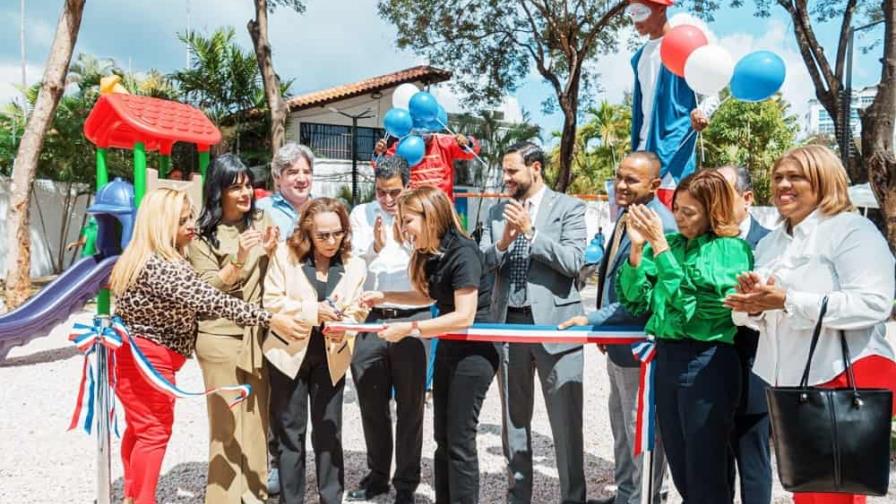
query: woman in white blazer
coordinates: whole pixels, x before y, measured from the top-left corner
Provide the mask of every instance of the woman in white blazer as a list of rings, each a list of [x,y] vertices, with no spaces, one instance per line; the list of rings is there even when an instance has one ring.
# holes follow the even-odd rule
[[[287,241],[279,245],[267,273],[264,285],[263,304],[271,312],[295,315],[306,324],[307,330],[303,338],[288,338],[271,331],[264,344],[264,353],[270,363],[271,403],[271,425],[279,447],[278,453],[281,490],[280,503],[303,504],[305,487],[305,438],[310,410],[319,499],[322,504],[341,503],[344,485],[344,468],[341,435],[344,376],[351,360],[351,335],[322,330],[327,322],[340,321],[363,322],[368,312],[359,302],[366,274],[365,261],[351,257],[351,234],[348,212],[343,204],[333,198],[318,198],[310,202],[303,210],[296,228]]]

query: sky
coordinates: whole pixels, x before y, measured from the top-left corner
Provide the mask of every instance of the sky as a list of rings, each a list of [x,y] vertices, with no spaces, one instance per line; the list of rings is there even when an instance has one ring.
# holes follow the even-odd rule
[[[286,9],[277,10],[270,18],[270,33],[275,68],[282,77],[294,79],[292,91],[296,95],[427,63],[426,59],[395,47],[396,29],[377,15],[376,0],[307,0],[307,11],[301,15]],[[154,68],[167,73],[186,65],[186,49],[176,36],[188,28],[206,32],[225,25],[234,26],[238,43],[251,49],[246,23],[255,14],[252,0],[154,0],[150,1],[90,0],[86,5],[76,51],[115,59],[121,67],[138,72]],[[795,43],[789,17],[779,8],[768,18],[754,18],[751,1],[746,7],[721,9],[707,28],[735,59],[759,48],[774,51],[786,61],[788,74],[782,92],[802,124],[814,90]],[[30,85],[40,79],[63,0],[25,0],[27,80]],[[19,36],[20,8],[19,0],[1,0],[0,23],[8,28],[0,32],[0,104],[16,97],[21,79],[21,57]],[[524,110],[543,128],[545,140],[563,125],[559,114],[545,115],[540,105],[553,91],[534,71],[514,94],[506,98],[502,108],[508,118],[519,118]],[[601,56],[594,66],[601,89],[596,98],[618,103],[631,88],[633,78],[629,63],[633,52],[620,43],[619,53]],[[880,47],[870,54],[855,53],[853,87],[876,84],[880,74]],[[831,55],[836,49],[837,27],[830,23],[819,28],[819,41]],[[460,112],[464,105],[447,87],[436,90],[436,96],[449,112]],[[883,35],[880,26],[857,38],[857,47]],[[669,16],[688,15],[681,9],[672,8]]]

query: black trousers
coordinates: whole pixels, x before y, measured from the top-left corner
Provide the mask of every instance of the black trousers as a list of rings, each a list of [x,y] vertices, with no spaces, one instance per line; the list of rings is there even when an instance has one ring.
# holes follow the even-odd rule
[[[316,329],[311,338],[306,355],[295,379],[290,378],[270,365],[272,427],[279,446],[279,466],[281,489],[280,502],[284,504],[302,504],[305,500],[305,475],[306,471],[305,442],[309,413],[309,402],[312,429],[311,440],[315,455],[316,473],[320,503],[325,504],[341,503],[344,489],[344,464],[341,438],[344,377],[334,386],[331,380],[322,336]]]
[[[396,490],[414,492],[420,481],[422,443],[425,402],[426,360],[424,342],[410,336],[397,343],[390,343],[380,338],[374,333],[362,333],[356,336],[351,370],[357,393],[366,445],[368,473],[362,484],[367,488],[383,488],[388,486],[394,445],[396,466],[392,483]],[[390,405],[393,388],[396,402],[396,422],[394,443]],[[429,319],[431,315],[428,308],[405,319],[389,319],[389,321]],[[371,312],[367,322],[378,322],[384,319]]]
[[[479,502],[479,472],[476,439],[479,415],[484,399],[498,367],[498,354],[493,344],[484,342],[467,342],[442,340],[439,344],[436,360],[433,390],[434,414],[434,436],[437,446],[434,457],[434,484],[437,504],[470,504]]]
[[[729,482],[728,444],[741,391],[740,359],[733,345],[722,343],[706,343],[695,341],[673,342],[658,340],[656,359],[655,392],[658,422],[674,484],[686,504],[720,504],[733,502],[734,491]]]

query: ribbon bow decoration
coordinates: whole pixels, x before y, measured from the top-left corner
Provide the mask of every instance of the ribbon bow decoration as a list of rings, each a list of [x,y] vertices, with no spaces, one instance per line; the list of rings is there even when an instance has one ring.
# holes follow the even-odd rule
[[[656,423],[654,388],[654,375],[656,348],[656,343],[652,339],[632,344],[632,351],[635,357],[640,363],[639,390],[637,401],[635,433],[634,453],[635,457],[645,451],[652,451],[654,447]]]
[[[94,422],[96,391],[94,365],[98,348],[104,347],[107,351],[108,370],[99,368],[99,372],[109,372],[110,388],[113,393],[116,383],[114,370],[114,351],[122,346],[123,342],[127,337],[127,330],[119,317],[112,318],[105,316],[95,316],[92,325],[77,323],[73,326],[73,332],[69,335],[68,339],[73,342],[84,356],[78,395],[68,430],[73,430],[80,424],[85,431],[90,435]],[[110,403],[110,421],[118,437],[117,421],[114,398]]]

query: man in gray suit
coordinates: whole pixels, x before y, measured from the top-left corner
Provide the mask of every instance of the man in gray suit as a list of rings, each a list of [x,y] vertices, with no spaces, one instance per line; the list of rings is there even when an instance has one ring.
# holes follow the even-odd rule
[[[576,285],[577,274],[583,263],[583,253],[587,238],[584,203],[546,188],[543,176],[544,154],[540,147],[530,142],[521,142],[509,148],[502,160],[504,184],[513,199],[495,205],[490,211],[481,242],[487,268],[495,274],[492,308],[496,322],[554,325],[584,311]],[[502,441],[509,472],[508,503],[530,503],[532,494],[532,450],[531,425],[534,397],[534,372],[538,371],[554,440],[562,503],[584,503],[586,496],[583,460],[583,350],[580,344],[511,343],[498,345],[502,363],[498,373],[502,402],[503,420]]]
[[[561,324],[561,328],[577,325],[617,324],[643,327],[650,314],[639,317],[629,314],[618,301],[615,290],[616,274],[629,256],[630,244],[626,231],[626,209],[632,204],[643,204],[657,212],[667,233],[676,231],[674,216],[655,196],[660,184],[660,160],[652,152],[638,151],[629,154],[621,162],[615,177],[615,201],[621,210],[598,272],[598,285],[597,310],[587,316],[577,316]],[[641,504],[642,457],[633,457],[635,426],[640,363],[635,359],[630,345],[598,346],[608,356],[607,369],[610,384],[609,411],[614,447],[616,495],[610,497],[591,501],[588,504]],[[657,434],[654,452],[653,502],[658,503],[665,469],[665,458],[660,439]]]

